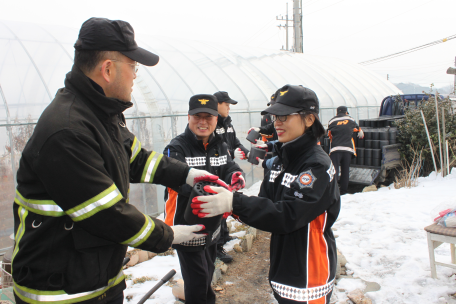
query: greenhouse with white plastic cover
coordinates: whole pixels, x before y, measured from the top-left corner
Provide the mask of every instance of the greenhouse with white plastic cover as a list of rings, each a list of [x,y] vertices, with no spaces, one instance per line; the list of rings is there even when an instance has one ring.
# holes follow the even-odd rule
[[[287,84],[300,85],[315,90],[320,102],[320,118],[324,125],[336,114],[336,107],[346,105],[350,114],[355,120],[377,117],[381,101],[386,96],[401,93],[394,85],[360,65],[334,58],[322,57],[284,51],[161,37],[157,36],[136,35],[138,45],[160,56],[160,62],[154,67],[139,66],[132,96],[133,106],[124,112],[128,127],[138,138],[144,148],[161,152],[170,140],[184,131],[187,124],[188,100],[194,94],[212,94],[218,91],[226,91],[238,104],[231,107],[230,115],[238,137],[243,145],[250,149],[250,144],[245,138],[250,127],[260,126],[261,117],[260,112],[266,108],[272,94],[279,88]],[[73,46],[77,38],[78,29],[59,26],[49,26],[9,21],[0,21],[0,210],[0,255],[13,245],[10,237],[13,233],[13,204],[15,196],[16,175],[22,151],[40,115],[52,100],[57,90],[64,85],[65,74],[70,71],[73,63],[74,50]],[[130,190],[130,202],[144,213],[154,216],[164,211],[164,186],[132,184]],[[263,178],[263,170],[243,160],[236,160],[245,172],[247,186]]]

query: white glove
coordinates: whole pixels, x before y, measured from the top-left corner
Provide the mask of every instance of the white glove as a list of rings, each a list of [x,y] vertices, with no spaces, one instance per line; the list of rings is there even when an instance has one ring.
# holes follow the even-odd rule
[[[197,183],[201,181],[205,181],[217,183],[219,185],[223,187],[227,187],[228,189],[228,185],[226,183],[219,179],[219,177],[208,172],[204,170],[200,170],[192,168],[191,168],[186,179],[186,183],[192,187]]]
[[[268,150],[268,146],[265,142],[261,140],[256,140],[258,141],[254,144],[252,144],[254,147],[266,150],[267,152]]]
[[[260,128],[256,127],[252,127],[248,130],[247,134],[249,134],[251,130],[253,130],[259,133],[260,132]]]
[[[258,157],[257,156],[258,163],[259,161],[258,166],[262,167],[264,160],[265,159],[262,159]]]
[[[205,225],[177,225],[175,226],[171,226],[172,229],[174,233],[174,238],[172,244],[180,244],[180,243],[189,241],[193,239],[198,239],[206,236],[208,234],[198,234],[194,233],[205,229]]]
[[[205,186],[204,190],[209,193],[217,193],[216,195],[200,196],[193,198],[191,206],[194,210],[197,209],[197,214],[199,218],[208,217],[213,217],[221,214],[228,213],[232,211],[233,198],[233,193],[230,191],[222,187],[217,187]]]
[[[243,160],[249,159],[248,158],[249,153],[248,152],[246,156],[244,152],[245,151],[243,151],[239,148],[237,148],[234,152],[234,157]]]
[[[358,134],[358,138],[363,139],[364,137],[364,133],[361,129],[360,127]]]

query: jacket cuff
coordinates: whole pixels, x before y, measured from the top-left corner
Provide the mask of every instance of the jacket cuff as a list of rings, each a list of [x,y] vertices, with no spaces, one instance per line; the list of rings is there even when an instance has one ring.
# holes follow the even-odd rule
[[[239,216],[240,215],[236,212],[236,208],[238,210],[241,208],[242,204],[242,194],[235,192],[233,194],[233,213]]]
[[[274,144],[270,142],[268,142],[266,143],[268,148],[268,152],[272,152],[273,148],[273,146]]]
[[[186,185],[186,180],[189,172],[191,168],[192,167],[188,167],[187,165],[187,167],[184,171],[183,177],[181,181],[180,180],[180,184],[181,186]]]

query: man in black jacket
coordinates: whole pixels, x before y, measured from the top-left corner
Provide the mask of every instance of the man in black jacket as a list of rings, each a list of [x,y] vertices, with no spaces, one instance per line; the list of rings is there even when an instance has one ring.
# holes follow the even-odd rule
[[[164,154],[181,161],[186,162],[190,167],[206,170],[216,175],[229,184],[231,190],[237,190],[243,188],[245,184],[240,167],[232,159],[228,152],[228,148],[222,137],[214,133],[217,123],[217,100],[214,95],[200,94],[191,97],[189,102],[188,125],[184,132],[172,140],[164,150]],[[216,258],[217,242],[220,236],[220,225],[212,231],[205,230],[208,234],[206,238],[173,245],[178,254],[184,281],[185,299],[187,303],[215,303],[215,294],[211,287],[211,283],[214,270],[214,263]],[[184,216],[192,190],[190,186],[184,185],[180,187],[168,187],[165,196],[166,204],[165,223],[171,226],[176,225],[187,225]]]
[[[213,94],[217,98],[218,104],[218,118],[217,122],[216,133],[222,136],[228,147],[232,159],[236,158],[243,159],[247,159],[249,152],[249,150],[242,145],[237,137],[229,115],[230,105],[236,105],[238,102],[230,98],[227,92],[223,91],[220,91]]]
[[[218,181],[218,177],[201,170],[190,168],[186,164],[158,153],[142,149],[140,141],[127,128],[123,111],[132,106],[131,93],[137,70],[137,62],[150,66],[158,63],[158,56],[138,47],[134,39],[134,31],[130,24],[124,21],[99,18],[91,18],[82,25],[75,47],[75,58],[72,70],[66,75],[65,87],[59,90],[54,99],[42,114],[31,137],[23,151],[17,176],[17,190],[13,208],[14,212],[15,246],[12,259],[12,270],[16,303],[122,303],[125,284],[122,265],[128,246],[156,252],[164,252],[173,244],[201,238],[196,232],[202,230],[201,226],[176,226],[172,228],[162,222],[142,213],[129,203],[130,183],[156,183],[171,187],[178,187],[187,183],[190,187],[200,180]]]
[[[364,137],[363,132],[353,118],[350,117],[346,106],[341,106],[337,108],[337,116],[333,117],[328,123],[328,135],[331,141],[330,157],[334,165],[336,172],[336,177],[339,176],[339,165],[341,168],[341,173],[339,182],[340,184],[340,195],[346,194],[347,192],[349,181],[349,169],[352,156],[356,156],[356,148],[352,137],[354,132],[359,132],[357,137],[362,138]]]

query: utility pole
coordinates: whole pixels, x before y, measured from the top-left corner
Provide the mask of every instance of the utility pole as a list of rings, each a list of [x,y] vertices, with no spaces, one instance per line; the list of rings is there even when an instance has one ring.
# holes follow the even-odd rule
[[[453,94],[456,95],[456,73],[454,76],[454,83]],[[456,66],[456,56],[455,58],[455,68]]]
[[[280,30],[283,26],[285,28],[286,32],[286,49],[284,49],[287,51],[289,50],[288,35],[288,21],[294,21],[288,19],[288,3],[286,3],[286,15],[285,19],[282,17],[278,18],[280,17],[276,16],[276,20],[285,21],[285,25],[278,25],[278,26]],[[284,50],[283,47],[282,46],[282,50]]]
[[[294,39],[294,46],[295,52],[299,53],[303,53],[303,40],[302,19],[302,13],[301,0],[293,0],[293,17]]]
[[[280,28],[284,27],[286,31],[286,51],[292,50],[291,51],[299,53],[303,53],[303,41],[302,18],[302,9],[301,0],[293,0],[293,18],[288,20],[288,2],[286,8],[286,18],[276,16],[276,20],[285,21],[285,25],[278,25],[279,29]],[[288,28],[289,28],[288,24],[289,20],[293,22],[293,44],[291,48],[289,48],[288,37]]]

